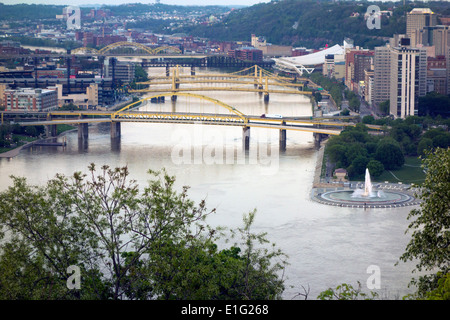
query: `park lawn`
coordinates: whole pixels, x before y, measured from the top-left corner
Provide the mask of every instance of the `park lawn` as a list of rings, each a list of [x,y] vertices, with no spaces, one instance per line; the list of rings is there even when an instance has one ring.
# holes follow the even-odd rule
[[[385,170],[380,176],[376,178],[372,178],[373,181],[379,182],[383,182],[387,181],[391,183],[396,183],[400,182],[408,184],[412,184],[413,183],[418,184],[422,183],[425,179],[425,174],[420,166],[421,166],[421,160],[417,157],[405,157],[405,163],[400,169],[394,170]]]

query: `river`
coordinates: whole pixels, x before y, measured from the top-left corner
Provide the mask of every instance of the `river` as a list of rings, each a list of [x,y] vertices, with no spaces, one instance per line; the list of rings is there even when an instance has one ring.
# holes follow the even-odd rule
[[[91,162],[113,166],[128,166],[132,177],[143,187],[151,176],[146,174],[148,169],[165,169],[177,178],[177,188],[188,184],[190,197],[197,202],[204,198],[209,208],[216,208],[217,212],[206,221],[215,226],[219,225],[234,228],[241,226],[243,214],[257,208],[254,232],[267,232],[267,237],[287,254],[289,264],[285,273],[286,282],[285,299],[301,299],[295,293],[303,292],[302,287],[310,288],[308,299],[315,299],[320,292],[345,282],[356,287],[359,280],[364,291],[375,291],[383,298],[398,299],[413,290],[407,287],[412,277],[412,264],[402,262],[395,267],[409,240],[409,235],[405,233],[408,223],[407,216],[412,207],[385,209],[362,209],[334,207],[316,203],[310,199],[310,195],[318,153],[314,146],[312,133],[288,132],[286,151],[279,151],[278,130],[251,128],[250,152],[242,154],[242,128],[236,127],[171,124],[122,123],[122,134],[119,146],[111,144],[108,124],[90,125],[89,130],[89,139],[86,145],[79,144],[76,131],[66,133],[67,147],[34,147],[22,150],[18,156],[10,159],[0,157],[0,191],[4,190],[11,184],[10,175],[26,176],[30,184],[43,184],[57,173],[69,175],[76,171],[87,171],[87,167]],[[308,97],[272,94],[267,105],[257,93],[231,92],[197,92],[217,99],[235,107],[246,114],[276,113],[286,115],[311,115],[311,104]],[[147,110],[165,110],[174,108],[178,111],[210,111],[222,108],[203,100],[179,96],[175,106],[168,98],[164,104],[147,104],[141,107]],[[372,279],[371,266],[379,268],[380,289],[368,287],[368,278]],[[150,69],[156,74],[164,74],[164,69]]]

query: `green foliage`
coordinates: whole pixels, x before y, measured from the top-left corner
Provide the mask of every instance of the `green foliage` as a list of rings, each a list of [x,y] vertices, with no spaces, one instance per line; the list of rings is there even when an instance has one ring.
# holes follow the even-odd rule
[[[374,47],[385,43],[376,37],[391,36],[395,33],[401,33],[405,31],[406,22],[404,16],[399,14],[389,19],[382,17],[382,28],[378,30],[368,30],[364,16],[367,6],[356,6],[351,2],[343,2],[335,3],[327,1],[297,0],[285,0],[276,2],[263,3],[231,12],[228,16],[219,23],[209,26],[198,25],[181,28],[177,32],[185,32],[196,36],[212,38],[219,40],[240,40],[248,38],[251,33],[265,36],[270,43],[317,48],[322,47],[326,44],[341,43],[346,36],[355,40],[355,45]],[[380,3],[382,10],[388,9],[385,4]],[[359,16],[351,17],[353,13],[359,14]],[[402,9],[395,8],[396,13]]]
[[[387,100],[379,104],[379,109],[384,115],[388,115],[390,111],[390,100]]]
[[[405,252],[399,259],[405,261],[412,260],[417,261],[416,269],[420,271],[425,270],[447,274],[449,270],[450,252],[449,248],[450,240],[450,148],[443,149],[438,148],[433,151],[429,150],[425,152],[425,156],[423,160],[423,167],[426,172],[426,178],[424,183],[420,186],[420,190],[417,195],[422,201],[419,209],[412,209],[407,219],[411,221],[407,230],[412,232],[411,239],[406,248]],[[418,284],[418,297],[424,297],[426,293],[436,289],[438,285],[437,280],[439,277],[438,273],[420,277],[417,282],[414,278],[412,282]]]
[[[367,167],[372,177],[376,178],[380,176],[383,172],[385,169],[383,164],[379,161],[372,159],[367,163]]]
[[[415,157],[419,155],[423,155],[426,150],[438,148],[450,148],[450,134],[446,129],[450,122],[438,116],[434,118],[428,117],[411,116],[404,119],[379,118],[375,119],[371,116],[365,116],[360,124],[347,128],[339,135],[329,139],[326,148],[328,159],[339,167],[346,168],[351,179],[361,178],[362,165],[371,163],[369,171],[374,178],[383,175],[383,170],[397,170],[405,164],[405,157]],[[368,133],[365,124],[371,124],[383,126],[384,135],[375,136]],[[347,92],[347,96],[351,96],[351,93]]]
[[[370,292],[370,294],[367,294],[361,291],[361,284],[362,283],[358,282],[358,288],[355,289],[352,285],[345,283],[339,285],[335,288],[330,288],[320,293],[317,298],[320,300],[373,300],[378,297],[378,294],[374,292]]]
[[[92,163],[87,174],[76,172],[70,177],[58,175],[44,186],[29,186],[25,178],[12,177],[13,184],[0,195],[0,299],[224,299],[278,299],[284,289],[282,272],[286,263],[284,254],[273,245],[267,246],[266,234],[253,234],[250,227],[254,221],[255,211],[244,216],[244,227],[229,232],[240,241],[229,248],[219,250],[216,242],[226,235],[222,228],[213,229],[205,223],[205,219],[216,210],[207,210],[204,200],[197,205],[187,197],[187,186],[178,193],[174,188],[175,178],[163,172],[148,171],[154,177],[142,191],[135,181],[130,179],[127,167],[111,169],[107,165],[98,170]],[[66,286],[70,275],[66,268],[75,265],[81,269],[81,289],[71,290]]]
[[[436,289],[426,293],[426,299],[429,300],[450,300],[450,273],[446,273],[444,276],[440,271],[437,275],[438,280],[437,281],[437,285]]]
[[[423,116],[428,115],[435,116],[440,115],[448,118],[450,115],[450,111],[449,107],[450,103],[450,95],[443,95],[436,92],[430,92],[424,96],[419,98],[419,102],[418,107],[419,111],[419,115]]]
[[[405,160],[403,152],[397,144],[389,141],[383,141],[379,143],[375,153],[375,159],[379,161],[383,164],[384,168],[389,170],[392,169],[398,169],[404,164]]]
[[[337,106],[340,106],[342,101],[342,95],[344,91],[345,87],[345,86],[342,81],[339,81],[334,78],[330,78],[325,76],[320,73],[314,72],[316,73],[313,73],[309,76],[312,81],[322,87],[329,92],[335,102]]]
[[[420,141],[417,148],[417,153],[420,157],[421,156],[425,155],[427,151],[432,149],[433,147],[433,140],[428,138],[424,138],[420,140]]]

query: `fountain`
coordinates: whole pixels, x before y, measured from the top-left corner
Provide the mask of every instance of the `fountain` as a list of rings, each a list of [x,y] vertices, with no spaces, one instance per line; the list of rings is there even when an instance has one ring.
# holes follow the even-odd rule
[[[358,189],[353,192],[352,195],[353,198],[376,197],[377,197],[378,193],[373,192],[373,186],[371,182],[370,174],[368,168],[366,168],[365,175],[365,180],[364,189]]]
[[[381,206],[411,203],[414,198],[410,195],[399,192],[378,190],[375,191],[373,186],[368,168],[366,168],[365,175],[364,188],[359,188],[355,190],[344,190],[330,191],[317,195],[318,200],[323,200],[328,204],[351,206],[368,206],[381,207]]]

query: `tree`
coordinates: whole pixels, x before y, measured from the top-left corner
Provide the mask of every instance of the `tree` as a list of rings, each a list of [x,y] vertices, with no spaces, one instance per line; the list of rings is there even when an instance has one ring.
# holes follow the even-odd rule
[[[367,167],[369,170],[371,176],[375,178],[379,177],[383,172],[384,171],[384,167],[382,163],[379,161],[373,159],[368,162]]]
[[[385,101],[379,104],[379,108],[382,113],[386,115],[389,114],[390,108],[390,101],[388,100]]]
[[[244,217],[244,228],[229,231],[242,237],[243,241],[231,247],[219,250],[216,242],[226,234],[223,228],[211,228],[204,220],[216,210],[208,210],[203,200],[197,205],[187,197],[188,187],[183,187],[180,193],[174,189],[175,178],[163,172],[148,171],[155,178],[141,191],[135,180],[130,180],[127,167],[113,169],[103,165],[99,171],[92,163],[86,174],[77,171],[70,177],[58,175],[43,186],[29,186],[25,178],[12,177],[12,186],[0,194],[0,298],[6,299],[278,299],[284,289],[281,273],[285,265],[284,254],[273,246],[266,250],[267,241],[264,234],[256,235],[249,231],[254,219],[254,212]],[[80,271],[80,289],[72,290],[67,286],[70,276],[67,268],[77,266]]]
[[[419,272],[423,270],[437,272],[434,274],[423,276],[417,280],[413,279],[412,282],[418,285],[417,297],[423,297],[429,292],[437,288],[439,280],[447,276],[449,272],[450,252],[449,248],[450,242],[450,149],[437,148],[435,151],[427,151],[422,165],[426,173],[425,182],[420,186],[420,190],[418,196],[422,201],[420,208],[411,210],[408,216],[408,220],[412,220],[408,227],[408,231],[412,231],[411,239],[406,248],[404,253],[400,258],[401,261],[417,260],[416,268]]]
[[[367,294],[361,291],[361,284],[362,283],[358,282],[358,288],[355,289],[352,285],[345,283],[339,285],[335,288],[330,288],[320,293],[317,298],[321,300],[358,300],[362,299],[367,300],[372,300],[376,298],[378,294],[374,292],[370,292],[370,294]]]
[[[425,137],[421,139],[417,147],[417,154],[420,156],[424,155],[426,151],[433,148],[433,140],[429,138],[425,138]]]
[[[375,156],[376,160],[380,161],[384,166],[384,168],[388,170],[392,169],[396,169],[400,167],[404,164],[405,160],[403,153],[398,145],[394,143],[390,142],[380,142],[376,150]]]

